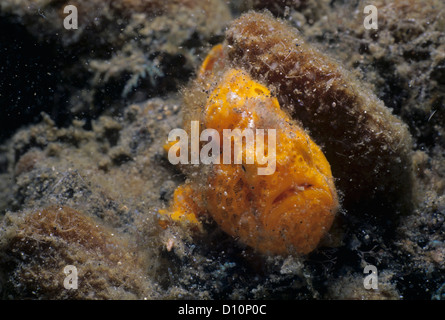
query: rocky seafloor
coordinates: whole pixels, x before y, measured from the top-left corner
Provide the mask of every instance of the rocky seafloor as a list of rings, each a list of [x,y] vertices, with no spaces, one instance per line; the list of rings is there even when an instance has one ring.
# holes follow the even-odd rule
[[[423,299],[445,299],[445,2],[438,0],[377,0],[372,3],[378,10],[378,30],[366,30],[363,25],[363,1],[257,0],[243,1],[195,0],[169,1],[137,0],[101,1],[3,0],[0,5],[0,296],[4,299]],[[311,114],[295,112],[296,97],[280,100],[322,145],[338,179],[341,208],[331,233],[335,239],[306,255],[277,256],[260,254],[221,231],[215,223],[208,222],[202,235],[194,235],[186,228],[176,225],[163,228],[159,225],[159,209],[167,208],[175,190],[186,178],[186,174],[168,161],[163,146],[171,129],[181,127],[185,108],[183,97],[207,53],[213,45],[226,41],[233,64],[251,68],[252,74],[262,72],[258,65],[264,57],[258,52],[251,56],[239,52],[255,43],[257,29],[242,31],[255,11],[281,21],[295,29],[308,46],[340,66],[341,85],[356,89],[346,92],[343,101],[352,105],[366,101],[358,113],[369,111],[379,113],[365,118],[375,120],[382,132],[370,137],[371,141],[382,139],[381,149],[393,149],[386,158],[362,145],[361,127],[340,137],[333,133],[345,121],[362,121],[359,115],[349,118],[342,114],[328,114],[331,121],[314,121]],[[68,3],[78,8],[78,30],[65,30],[63,9]],[[378,271],[378,290],[366,289],[363,284],[366,265],[374,265]],[[78,289],[67,289],[63,286],[66,265],[74,265],[78,271]],[[336,145],[361,145],[346,161],[342,152],[329,151],[329,137],[335,137]],[[301,104],[322,103],[324,93],[305,94]],[[311,90],[327,87],[325,77],[312,77]],[[270,27],[270,41],[279,43],[281,38]],[[279,81],[268,73],[263,80],[275,85]],[[369,176],[367,164],[381,168]],[[284,84],[276,90],[289,92]],[[335,81],[329,87],[338,92]],[[360,190],[359,196],[349,190]]]

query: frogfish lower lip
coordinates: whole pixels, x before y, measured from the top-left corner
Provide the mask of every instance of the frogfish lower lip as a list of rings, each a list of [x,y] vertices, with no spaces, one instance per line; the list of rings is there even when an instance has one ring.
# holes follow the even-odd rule
[[[272,206],[277,205],[282,202],[288,198],[293,196],[297,194],[298,193],[303,192],[308,189],[312,187],[312,185],[308,184],[302,184],[304,185],[294,186],[296,187],[291,187],[287,189],[282,192],[277,196],[275,198],[272,202]]]

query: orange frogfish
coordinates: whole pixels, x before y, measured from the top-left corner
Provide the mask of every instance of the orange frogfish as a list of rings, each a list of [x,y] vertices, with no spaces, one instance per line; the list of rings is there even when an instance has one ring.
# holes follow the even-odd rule
[[[199,73],[202,89],[209,93],[204,106],[197,119],[204,129],[211,128],[217,132],[221,148],[217,154],[217,160],[210,164],[199,164],[202,174],[177,188],[169,209],[161,211],[161,225],[165,227],[171,222],[184,223],[201,230],[201,219],[208,217],[214,220],[223,231],[263,254],[285,255],[292,254],[307,254],[314,250],[330,229],[339,206],[337,193],[329,164],[323,153],[306,132],[281,109],[277,100],[266,87],[252,79],[247,72],[239,69],[222,68],[218,60],[222,50],[220,46],[216,46],[204,61]],[[261,130],[263,139],[258,139],[248,148],[246,135],[242,149],[238,157],[242,157],[242,162],[235,162],[235,154],[234,141],[230,141],[231,147],[229,157],[232,162],[223,161],[225,132],[226,129],[253,130]],[[269,170],[259,171],[267,166],[256,152],[259,148],[265,156],[274,156],[273,169]],[[275,144],[271,146],[265,142],[273,132]],[[220,68],[220,76],[216,76],[215,68]],[[167,151],[174,143],[170,142],[166,147]]]

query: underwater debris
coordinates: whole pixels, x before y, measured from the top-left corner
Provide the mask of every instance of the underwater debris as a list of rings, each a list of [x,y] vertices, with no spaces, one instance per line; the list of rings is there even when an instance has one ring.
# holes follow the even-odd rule
[[[319,0],[315,1],[307,0],[246,0],[244,1],[232,1],[231,5],[242,12],[246,12],[250,10],[260,11],[269,10],[274,16],[288,18],[290,21],[295,19],[298,25],[307,24],[312,25],[326,15],[331,9],[331,0]]]

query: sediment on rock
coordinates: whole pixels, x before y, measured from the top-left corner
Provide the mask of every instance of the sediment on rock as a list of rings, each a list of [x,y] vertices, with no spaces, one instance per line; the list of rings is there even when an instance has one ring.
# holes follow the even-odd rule
[[[117,232],[102,225],[88,216],[71,208],[53,206],[48,208],[23,215],[17,215],[10,216],[4,221],[0,261],[3,269],[8,271],[9,277],[6,284],[9,294],[14,293],[14,298],[77,299],[133,299],[154,298],[158,296],[155,291],[156,286],[150,281],[144,270],[144,262],[142,253]],[[63,272],[68,265],[72,268],[70,273]],[[67,276],[71,276],[70,281],[65,280]],[[74,267],[77,273],[71,274]]]

